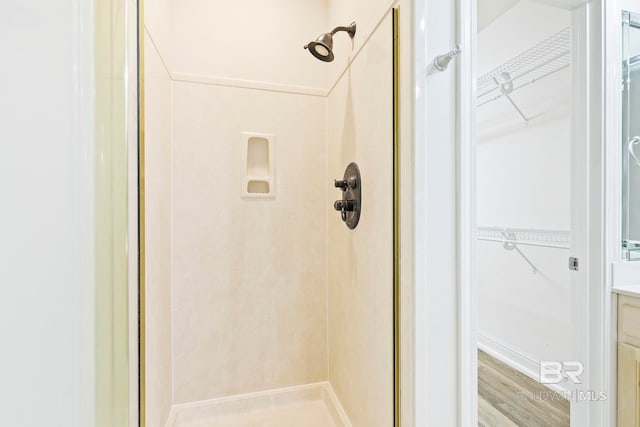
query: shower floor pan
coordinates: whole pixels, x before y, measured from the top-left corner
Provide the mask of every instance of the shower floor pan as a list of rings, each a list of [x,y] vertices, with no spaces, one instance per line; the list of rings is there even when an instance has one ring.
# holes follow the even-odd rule
[[[352,427],[329,383],[324,382],[314,384],[223,398],[207,401],[173,406],[167,427]]]

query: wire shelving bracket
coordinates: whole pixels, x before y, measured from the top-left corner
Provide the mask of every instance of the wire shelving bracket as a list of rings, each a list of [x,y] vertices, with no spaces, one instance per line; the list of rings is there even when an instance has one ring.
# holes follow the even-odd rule
[[[570,66],[571,62],[571,29],[567,27],[559,32],[526,51],[478,78],[477,85],[478,92],[477,105],[482,106],[505,96],[527,124],[529,120],[510,95],[519,89]]]
[[[533,274],[536,274],[538,270],[531,260],[520,250],[519,245],[532,246],[559,249],[570,249],[570,232],[558,230],[527,229],[521,228],[489,227],[478,227],[477,232],[477,240],[502,243],[504,250],[514,250],[531,266]]]

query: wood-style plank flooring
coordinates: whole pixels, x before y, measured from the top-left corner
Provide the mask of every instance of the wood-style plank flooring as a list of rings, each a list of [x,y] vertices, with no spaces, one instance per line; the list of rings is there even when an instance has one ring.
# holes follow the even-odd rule
[[[479,427],[569,427],[569,401],[553,391],[522,373],[499,361],[481,350],[478,350]]]

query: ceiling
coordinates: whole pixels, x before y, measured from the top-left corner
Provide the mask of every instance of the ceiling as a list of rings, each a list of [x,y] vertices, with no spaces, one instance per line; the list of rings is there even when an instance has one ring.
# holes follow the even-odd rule
[[[488,26],[499,17],[520,1],[521,0],[477,0],[478,27],[478,31],[481,31]],[[587,0],[530,0],[535,2],[544,4],[566,10],[570,10],[587,3]]]
[[[512,7],[520,1],[518,0],[477,0],[478,27],[478,31],[481,31]]]

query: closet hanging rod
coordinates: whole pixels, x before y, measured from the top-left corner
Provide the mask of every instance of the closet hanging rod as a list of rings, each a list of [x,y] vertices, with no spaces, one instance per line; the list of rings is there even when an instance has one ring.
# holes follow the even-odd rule
[[[522,245],[540,247],[560,249],[564,249],[569,250],[570,246],[566,245],[546,243],[529,242],[525,241],[504,239],[497,238],[481,237],[477,237],[477,240],[488,241],[493,242],[513,244],[518,245]]]

